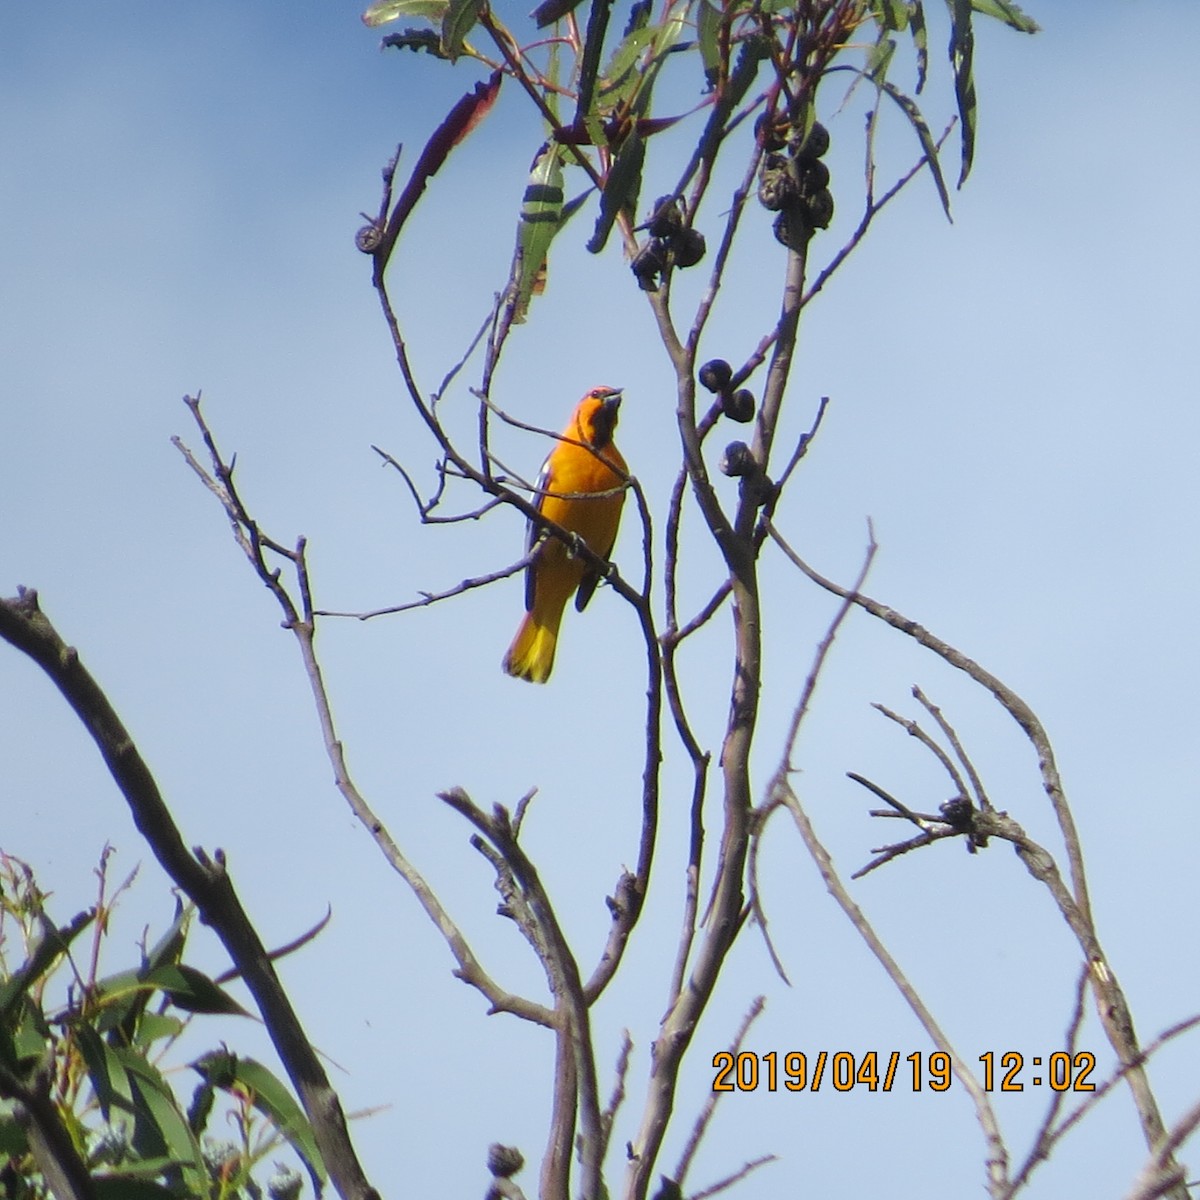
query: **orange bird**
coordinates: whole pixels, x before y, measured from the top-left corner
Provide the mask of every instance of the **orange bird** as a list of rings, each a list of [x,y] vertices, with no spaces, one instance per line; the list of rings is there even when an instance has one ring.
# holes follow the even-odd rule
[[[608,559],[614,546],[624,499],[627,467],[613,440],[622,390],[599,386],[584,396],[543,465],[536,486],[537,511],[581,539],[596,555]],[[552,670],[559,628],[567,600],[574,594],[576,610],[583,611],[598,583],[601,575],[568,546],[530,520],[525,548],[533,555],[526,572],[525,605],[527,611],[501,664],[506,673],[532,682],[545,683]]]

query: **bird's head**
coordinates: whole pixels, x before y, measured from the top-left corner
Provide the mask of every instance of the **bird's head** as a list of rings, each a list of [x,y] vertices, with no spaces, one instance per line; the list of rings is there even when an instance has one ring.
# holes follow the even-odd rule
[[[596,449],[603,449],[611,443],[618,416],[618,412],[622,396],[622,388],[596,387],[589,392],[580,405],[579,424],[585,440]]]

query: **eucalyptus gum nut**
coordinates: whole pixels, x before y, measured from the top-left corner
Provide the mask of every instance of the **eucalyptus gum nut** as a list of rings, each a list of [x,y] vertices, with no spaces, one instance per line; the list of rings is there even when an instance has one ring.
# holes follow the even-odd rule
[[[706,242],[704,236],[696,230],[686,228],[680,230],[675,236],[672,242],[672,247],[675,265],[681,268],[687,268],[697,264],[704,256],[706,249]]]
[[[718,393],[727,387],[732,377],[732,369],[729,363],[722,359],[714,359],[705,363],[700,369],[698,376],[700,382],[709,392]]]
[[[755,408],[755,398],[752,392],[747,389],[741,389],[732,393],[723,393],[721,398],[722,410],[726,417],[736,422],[747,423],[753,419]]]
[[[805,141],[798,149],[797,156],[814,160],[823,157],[830,147],[830,135],[825,126],[815,121]]]

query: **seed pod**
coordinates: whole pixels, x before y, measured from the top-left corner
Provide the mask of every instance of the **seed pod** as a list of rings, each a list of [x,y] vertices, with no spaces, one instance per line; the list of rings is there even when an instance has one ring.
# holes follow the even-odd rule
[[[718,393],[727,387],[732,377],[732,368],[727,361],[720,359],[714,359],[705,363],[700,369],[698,376],[700,382],[709,392]]]
[[[798,165],[799,169],[800,188],[803,193],[810,196],[828,187],[830,180],[830,173],[828,167],[821,161],[814,159],[810,160],[801,160]]]
[[[832,221],[834,211],[834,202],[829,189],[824,189],[807,199],[808,218],[814,228],[826,229]]]
[[[356,248],[364,254],[375,254],[383,239],[383,231],[377,223],[373,222],[360,228],[355,235]]]
[[[680,268],[686,268],[696,265],[704,256],[706,249],[706,242],[704,236],[698,230],[682,227],[670,242],[674,264]]]
[[[755,135],[758,142],[764,149],[770,152],[780,150],[785,147],[789,124],[788,120],[777,115],[773,119],[764,113],[757,118],[755,125]]]
[[[814,122],[804,142],[797,150],[797,155],[808,159],[817,159],[823,157],[829,149],[830,143],[830,135],[825,126],[818,122]]]
[[[809,221],[806,209],[798,208],[790,208],[778,213],[773,225],[773,230],[777,241],[791,250],[801,251],[813,235],[814,229]]]
[[[488,1168],[494,1176],[501,1178],[509,1178],[520,1170],[524,1164],[524,1159],[518,1148],[497,1143],[493,1143],[488,1147],[487,1162]]]
[[[659,238],[651,238],[639,248],[630,265],[641,289],[652,292],[657,290],[660,275],[666,268],[666,251],[664,243]]]
[[[648,223],[648,231],[652,237],[668,239],[682,227],[682,216],[676,198],[670,195],[657,198],[652,215]]]
[[[746,443],[739,441],[733,441],[727,446],[719,462],[719,469],[728,477],[743,477],[758,471],[758,465],[751,450]]]
[[[755,399],[753,393],[747,389],[740,389],[735,392],[723,392],[721,396],[721,404],[724,415],[735,422],[747,423],[753,419],[755,408]]]
[[[758,194],[761,204],[770,211],[779,211],[797,196],[797,187],[788,161],[784,156],[773,154],[767,156],[760,171]]]

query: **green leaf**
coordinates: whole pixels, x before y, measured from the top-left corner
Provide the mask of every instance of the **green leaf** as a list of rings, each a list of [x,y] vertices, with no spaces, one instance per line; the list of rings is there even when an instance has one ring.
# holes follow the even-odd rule
[[[254,1107],[263,1114],[287,1141],[303,1161],[313,1179],[315,1191],[319,1193],[327,1178],[323,1161],[311,1126],[302,1110],[286,1086],[262,1064],[252,1059],[242,1058],[237,1061],[236,1082],[250,1093]]]
[[[681,9],[660,25],[633,23],[603,73],[599,93],[608,109],[626,104],[641,114],[647,111],[649,93],[667,56],[680,48],[679,39],[685,29],[684,14]]]
[[[190,922],[195,910],[193,905],[183,905],[177,898],[175,916],[171,925],[159,939],[145,957],[145,967],[153,969],[166,962],[178,962],[182,955]]]
[[[141,980],[141,969],[124,971],[98,981],[90,998],[91,1006],[90,1024],[98,1031],[109,1034],[111,1040],[120,1044],[127,1044],[135,1037],[139,1021],[144,1012],[153,989]]]
[[[450,0],[441,24],[441,38],[442,50],[450,61],[455,61],[462,52],[466,36],[477,22],[485,0]]]
[[[176,1037],[181,1033],[184,1027],[184,1021],[177,1017],[167,1014],[145,1012],[139,1022],[134,1044],[144,1048],[159,1040]]]
[[[566,16],[579,6],[582,0],[544,0],[531,14],[538,28],[543,28]]]
[[[699,0],[696,12],[698,43],[705,74],[710,86],[714,84],[721,65],[719,34],[723,14],[707,0]]]
[[[972,7],[978,13],[1001,21],[1017,31],[1032,34],[1040,31],[1040,27],[1035,20],[1023,12],[1017,5],[1004,0],[972,0]]]
[[[30,998],[22,1008],[11,1034],[11,1044],[13,1056],[17,1062],[38,1060],[46,1053],[47,1043],[52,1037],[44,1015]]]
[[[23,1155],[29,1150],[24,1127],[16,1118],[13,1103],[9,1101],[0,1100],[0,1160],[17,1158]]]
[[[977,100],[973,77],[973,59],[974,41],[972,23],[972,0],[946,0],[951,14],[952,28],[949,49],[949,55],[955,78],[955,89],[961,126],[961,166],[958,185],[960,188],[969,175],[974,155],[977,113]]]
[[[895,39],[884,36],[880,38],[872,48],[868,57],[865,69],[867,75],[878,84],[885,80],[897,47]]]
[[[604,99],[607,106],[615,106],[628,97],[639,84],[642,73],[638,68],[643,54],[654,42],[658,31],[656,27],[643,26],[628,33],[614,51],[606,67],[601,74],[599,93]]]
[[[378,0],[362,14],[362,22],[369,27],[376,27],[403,18],[421,18],[440,24],[449,5],[449,0]]]
[[[111,1121],[111,1109],[114,1103],[120,1108],[132,1112],[134,1108],[134,1095],[133,1088],[122,1060],[91,1025],[81,1023],[73,1029],[73,1037],[86,1066],[89,1080],[105,1121]]]
[[[141,1158],[168,1155],[181,1168],[185,1183],[197,1195],[204,1195],[207,1184],[207,1173],[200,1146],[168,1085],[156,1068],[137,1052],[115,1047],[112,1052],[124,1067],[133,1089],[133,1109],[135,1120],[133,1143]]]
[[[921,0],[913,0],[910,24],[914,46],[917,58],[917,80],[915,90],[920,95],[926,82],[928,67],[928,35]]]
[[[635,132],[631,132],[626,138],[609,172],[600,200],[600,213],[593,236],[587,244],[588,251],[595,254],[603,250],[616,218],[623,208],[627,206],[636,210],[637,198],[640,192],[642,167],[645,155],[645,141]]]
[[[932,174],[945,213],[951,220],[949,196],[940,165],[936,143],[918,107],[913,100],[886,80],[880,80],[879,86],[902,110],[908,118],[919,138]]]
[[[167,963],[144,976],[144,983],[158,989],[168,996],[174,1005],[189,1012],[249,1016],[248,1011],[202,972],[185,964],[173,964]]]
[[[564,195],[562,161],[566,149],[556,141],[544,145],[534,161],[519,216],[516,244],[509,285],[513,290],[513,323],[520,323],[524,321],[536,284],[544,269],[550,244],[561,228]]]
[[[710,114],[693,155],[693,163],[704,160],[713,161],[719,148],[726,124],[734,108],[741,102],[756,78],[760,65],[768,56],[768,45],[763,38],[750,38],[743,42],[734,65],[712,107]],[[693,164],[689,164],[685,177],[690,173]]]
[[[872,7],[875,18],[882,28],[891,31],[900,31],[906,28],[910,15],[909,6],[905,0],[874,0]]]

